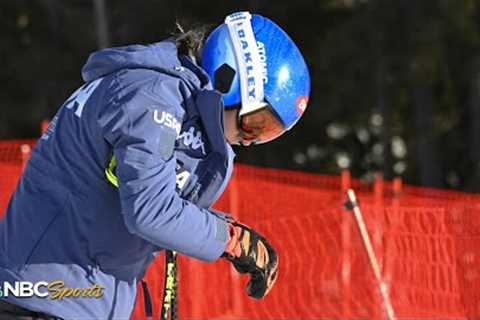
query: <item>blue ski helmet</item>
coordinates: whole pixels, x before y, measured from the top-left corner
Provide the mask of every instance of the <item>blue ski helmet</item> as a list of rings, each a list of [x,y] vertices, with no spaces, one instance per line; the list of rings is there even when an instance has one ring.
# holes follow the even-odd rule
[[[275,120],[279,125],[270,124],[269,129],[273,131],[258,142],[264,142],[274,139],[287,130],[291,129],[300,118],[305,110],[309,98],[310,88],[310,78],[308,68],[302,55],[293,41],[279,26],[269,19],[259,15],[251,15],[247,12],[237,12],[226,17],[225,23],[219,26],[210,34],[205,42],[202,54],[201,65],[211,77],[214,87],[222,93],[226,109],[240,106],[240,117],[266,110],[273,115],[266,121]]]

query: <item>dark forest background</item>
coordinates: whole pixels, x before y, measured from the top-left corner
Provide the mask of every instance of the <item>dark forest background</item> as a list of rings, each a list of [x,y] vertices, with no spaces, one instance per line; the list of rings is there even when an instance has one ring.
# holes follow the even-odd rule
[[[413,184],[480,192],[480,0],[305,0],[195,1],[139,0],[135,1],[105,0],[0,0],[0,139],[38,137],[40,120],[52,117],[65,98],[81,84],[80,70],[89,53],[101,47],[154,42],[169,36],[177,19],[184,24],[208,24],[214,26],[222,22],[225,15],[238,10],[249,10],[269,17],[281,25],[298,44],[305,56],[312,74],[312,90],[310,104],[303,118],[293,131],[272,143],[238,150],[238,161],[265,166],[288,168],[324,173],[337,173],[342,168],[350,168],[355,176],[371,180],[374,172],[382,172],[387,179],[400,175]]]

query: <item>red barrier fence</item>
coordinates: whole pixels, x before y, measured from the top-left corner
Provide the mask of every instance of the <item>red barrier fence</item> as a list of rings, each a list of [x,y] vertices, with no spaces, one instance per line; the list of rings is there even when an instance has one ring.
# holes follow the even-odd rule
[[[356,190],[365,221],[396,318],[480,319],[480,196],[458,192],[405,186],[399,181],[385,182],[380,179],[373,185],[349,178],[348,173],[338,177],[237,165],[235,174],[226,192],[216,205],[218,209],[231,213],[241,221],[253,226],[264,234],[278,250],[280,261],[279,278],[271,293],[261,301],[250,300],[244,292],[246,277],[240,277],[226,261],[207,264],[185,257],[180,257],[180,290],[179,295],[180,319],[386,319],[385,302],[382,296],[356,222],[351,211],[344,209],[346,188],[352,187]],[[22,155],[20,145],[31,141],[0,142],[0,211],[4,207],[22,168]],[[158,317],[163,281],[163,254],[149,269],[146,276],[154,302],[155,317]],[[145,319],[142,294],[140,289],[132,319]],[[24,148],[24,158],[28,148]]]

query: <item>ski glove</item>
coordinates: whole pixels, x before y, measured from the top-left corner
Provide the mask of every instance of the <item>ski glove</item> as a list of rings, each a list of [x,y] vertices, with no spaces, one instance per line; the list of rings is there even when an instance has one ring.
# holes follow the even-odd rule
[[[265,238],[252,229],[236,222],[229,223],[229,232],[230,236],[223,257],[227,258],[233,265],[238,272],[242,274],[247,273],[251,276],[246,289],[248,295],[256,299],[260,299],[267,295],[274,284],[278,273],[278,258],[275,251]]]

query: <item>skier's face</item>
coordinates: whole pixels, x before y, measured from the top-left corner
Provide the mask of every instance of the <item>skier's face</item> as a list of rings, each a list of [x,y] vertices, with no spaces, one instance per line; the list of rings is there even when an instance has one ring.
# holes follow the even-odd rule
[[[265,143],[274,139],[281,135],[285,130],[283,126],[277,118],[272,112],[270,108],[267,107],[240,117],[238,117],[238,109],[229,109],[225,110],[224,127],[225,125],[225,135],[227,140],[230,144],[246,146],[253,144]]]
[[[240,145],[242,142],[242,136],[240,128],[238,125],[238,109],[225,109],[224,114],[224,133],[227,141],[232,145]]]

